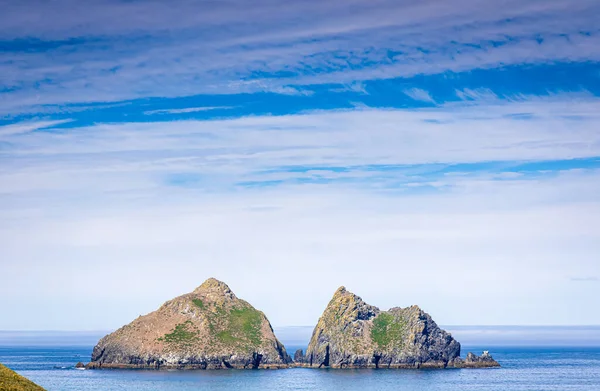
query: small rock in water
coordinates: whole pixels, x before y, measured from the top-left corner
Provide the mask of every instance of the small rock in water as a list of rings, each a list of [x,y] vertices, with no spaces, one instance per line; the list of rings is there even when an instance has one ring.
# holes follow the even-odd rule
[[[295,351],[294,358],[293,358],[295,363],[303,363],[304,361],[304,354],[302,349],[299,349]]]
[[[484,351],[480,357],[471,352],[468,353],[465,360],[458,358],[452,361],[449,365],[450,366],[458,368],[480,368],[499,367],[500,365],[489,353],[488,351]]]

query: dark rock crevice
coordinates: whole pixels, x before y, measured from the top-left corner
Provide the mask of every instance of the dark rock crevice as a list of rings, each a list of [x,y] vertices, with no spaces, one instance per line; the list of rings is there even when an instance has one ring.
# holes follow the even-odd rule
[[[325,350],[325,357],[323,361],[319,366],[319,368],[324,367],[322,366],[329,367],[330,365],[330,347],[331,346],[327,345]]]
[[[382,356],[380,355],[374,354],[373,357],[373,362],[375,366],[376,369],[380,368],[379,367],[379,363],[381,359]]]
[[[232,369],[233,367],[229,362],[224,359],[223,358],[222,362],[225,367],[229,369]]]
[[[259,368],[260,363],[263,357],[263,355],[256,352],[253,353],[252,362],[252,368],[255,369]]]

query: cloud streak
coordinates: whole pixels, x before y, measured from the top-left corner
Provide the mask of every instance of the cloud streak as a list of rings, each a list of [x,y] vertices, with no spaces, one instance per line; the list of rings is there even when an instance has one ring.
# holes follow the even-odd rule
[[[417,88],[413,88],[411,89],[403,91],[406,95],[415,100],[426,102],[435,103],[434,99],[431,96],[428,92],[422,89]]]
[[[231,106],[215,106],[211,107],[193,107],[178,109],[162,109],[145,111],[144,114],[148,115],[161,114],[181,114],[199,112],[215,110],[224,110],[231,109]]]
[[[37,130],[47,128],[51,128],[57,125],[69,122],[69,120],[48,120],[46,121],[33,121],[13,124],[0,127],[0,139],[12,136],[28,133]]]
[[[206,8],[205,3],[186,2],[176,9],[167,9],[159,2],[123,2],[106,0],[74,5],[69,1],[54,2],[52,7],[42,2],[25,10],[17,2],[8,2],[0,24],[5,49],[0,61],[5,91],[0,97],[5,108],[14,111],[32,110],[42,104],[119,100],[151,96],[176,96],[206,93],[230,93],[270,91],[286,93],[299,90],[293,87],[327,83],[353,84],[359,81],[503,66],[562,61],[600,61],[599,34],[593,15],[598,12],[597,1],[580,1],[575,5],[565,1],[504,1],[482,6],[478,0],[407,2],[347,3],[306,1],[284,8],[272,1],[263,1],[250,8],[244,3],[228,2]],[[251,16],[256,23],[246,23]]]

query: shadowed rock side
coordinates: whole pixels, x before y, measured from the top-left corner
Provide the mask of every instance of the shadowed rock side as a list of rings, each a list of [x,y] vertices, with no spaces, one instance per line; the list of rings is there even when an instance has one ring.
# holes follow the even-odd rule
[[[305,356],[301,351],[295,353],[296,365],[310,367],[353,368],[436,368],[457,367],[461,368],[499,366],[492,358],[479,359],[471,354],[464,360],[460,359],[460,344],[447,332],[439,328],[429,315],[416,306],[404,308],[393,308],[388,311],[383,311],[366,303],[359,297],[341,287],[335,293],[315,327]]]
[[[41,387],[39,386],[8,368],[1,364],[0,365],[0,390],[5,391],[46,391]]]
[[[226,284],[215,279],[209,279],[191,293],[180,296],[165,303],[156,311],[138,318],[129,324],[102,338],[94,348],[88,368],[143,368],[220,369],[232,368],[243,369],[288,367],[291,361],[283,345],[278,341],[266,316],[245,301],[236,297]]]

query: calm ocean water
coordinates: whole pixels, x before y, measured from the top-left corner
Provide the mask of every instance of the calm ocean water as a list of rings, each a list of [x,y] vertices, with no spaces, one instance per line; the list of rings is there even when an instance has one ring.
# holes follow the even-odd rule
[[[496,347],[490,351],[503,367],[498,369],[407,370],[326,370],[304,369],[241,371],[121,371],[111,370],[97,371],[72,369],[77,361],[88,362],[92,346],[61,347],[51,346],[0,346],[0,361],[6,365],[51,391],[114,391],[118,390],[171,391],[204,390],[372,390],[449,390],[500,390],[504,391],[531,390],[579,390],[583,391],[600,390],[600,348],[562,347]],[[466,345],[462,351],[470,350],[480,352],[482,348]],[[290,345],[287,349],[292,352],[296,349]]]

